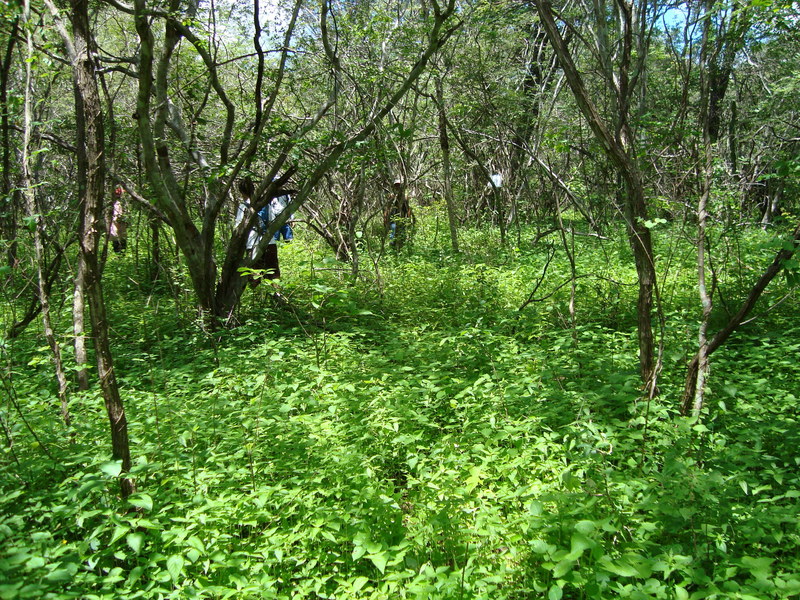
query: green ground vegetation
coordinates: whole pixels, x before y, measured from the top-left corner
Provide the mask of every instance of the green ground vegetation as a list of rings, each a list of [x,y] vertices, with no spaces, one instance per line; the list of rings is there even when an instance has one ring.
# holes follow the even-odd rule
[[[495,230],[462,231],[462,255],[449,254],[442,217],[420,215],[413,244],[396,254],[387,251],[376,263],[364,248],[358,280],[300,231],[294,244],[281,248],[284,303],[274,304],[266,285],[246,293],[236,328],[208,332],[192,317],[191,300],[180,291],[180,269],[171,286],[145,286],[145,269],[134,251],[109,257],[105,285],[113,329],[116,366],[128,414],[137,491],[124,505],[118,497],[119,464],[109,461],[108,425],[98,389],[71,394],[72,429],[61,426],[49,355],[34,330],[4,345],[2,413],[14,445],[3,444],[0,472],[0,598],[207,599],[612,599],[787,598],[800,596],[799,453],[800,328],[797,303],[791,298],[745,328],[713,357],[706,409],[699,420],[678,416],[686,359],[695,351],[699,305],[695,290],[695,251],[679,226],[657,223],[664,352],[659,395],[649,403],[639,388],[635,319],[636,275],[623,231],[609,231],[606,239],[576,236],[577,290],[574,328],[569,313],[568,263],[556,235],[530,245],[535,231],[524,230],[510,247],[500,250]],[[719,323],[769,259],[772,235],[759,230],[716,239]],[[518,311],[541,276],[551,243],[557,253],[536,296],[549,296]],[[787,293],[784,279],[771,288],[763,308]],[[59,325],[68,332],[67,312]]]

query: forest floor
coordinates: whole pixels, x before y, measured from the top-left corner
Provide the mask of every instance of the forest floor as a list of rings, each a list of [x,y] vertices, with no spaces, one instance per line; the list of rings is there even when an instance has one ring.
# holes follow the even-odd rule
[[[649,402],[640,391],[635,329],[635,271],[624,238],[575,237],[576,275],[575,318],[570,315],[569,263],[557,234],[531,246],[529,230],[501,251],[491,231],[464,232],[460,256],[447,252],[444,227],[423,218],[413,246],[396,253],[362,255],[359,279],[304,237],[281,249],[284,303],[273,302],[268,284],[246,293],[236,328],[206,332],[191,316],[191,295],[182,286],[145,287],[143,260],[132,246],[126,256],[110,255],[105,288],[113,324],[116,367],[129,421],[137,493],[124,504],[118,496],[119,463],[110,462],[108,424],[99,390],[71,394],[72,430],[61,426],[49,355],[32,327],[23,339],[5,342],[2,415],[14,445],[4,444],[0,466],[0,598],[468,599],[579,598],[593,599],[782,598],[800,597],[800,403],[800,323],[794,298],[747,326],[713,356],[706,409],[698,420],[678,415],[686,361],[696,348],[699,311],[694,250],[679,231],[666,230],[657,238],[663,323],[656,327],[664,347],[660,394]],[[718,239],[718,326],[769,259],[771,238],[759,230],[728,244]],[[785,282],[776,282],[763,306],[786,294]],[[533,302],[519,310],[542,278]]]

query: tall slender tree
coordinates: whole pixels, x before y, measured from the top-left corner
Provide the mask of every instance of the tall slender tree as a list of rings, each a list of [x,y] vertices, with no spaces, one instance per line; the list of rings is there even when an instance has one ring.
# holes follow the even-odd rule
[[[637,271],[639,290],[637,308],[640,375],[644,384],[654,389],[657,367],[652,321],[654,309],[654,287],[657,283],[650,228],[646,226],[648,214],[643,179],[639,165],[635,131],[631,113],[637,83],[644,77],[643,36],[647,36],[644,15],[637,14],[640,5],[624,0],[615,0],[613,13],[603,2],[594,4],[596,48],[607,88],[613,100],[612,118],[610,122],[602,116],[577,67],[573,56],[556,24],[552,6],[548,0],[533,0],[547,36],[557,56],[577,104],[605,153],[617,170],[624,184],[625,221]],[[611,45],[606,26],[609,13],[614,15],[614,22],[618,28],[615,44]]]
[[[90,25],[87,0],[71,0],[71,14],[72,36],[67,30],[56,7],[51,0],[45,0],[56,23],[72,63],[76,122],[76,141],[78,169],[77,186],[81,212],[79,239],[79,256],[85,279],[85,287],[100,384],[110,425],[113,460],[120,461],[122,474],[130,473],[131,458],[126,415],[115,372],[109,334],[109,321],[103,294],[99,256],[99,246],[103,230],[103,204],[105,181],[105,144],[102,106],[96,74],[96,50]],[[126,475],[120,477],[121,493],[124,499],[135,491],[134,480]]]

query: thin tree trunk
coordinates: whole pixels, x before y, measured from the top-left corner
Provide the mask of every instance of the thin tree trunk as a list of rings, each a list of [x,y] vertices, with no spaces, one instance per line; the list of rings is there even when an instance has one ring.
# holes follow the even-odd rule
[[[160,241],[160,225],[156,217],[149,215],[148,217],[148,221],[151,231],[151,252],[150,256],[151,266],[151,282],[155,282],[159,279],[162,268],[162,263]]]
[[[708,218],[707,206],[710,193],[711,179],[711,163],[710,148],[706,147],[706,169],[701,196],[698,205],[698,288],[702,311],[698,335],[697,367],[695,391],[692,411],[695,415],[699,414],[703,404],[706,378],[709,367],[709,357],[707,333],[713,305],[712,298],[707,286],[706,271],[707,243],[706,235],[707,216]]]
[[[628,88],[627,73],[623,72],[619,78],[625,85],[614,91],[618,96],[618,121],[616,135],[612,135],[595,105],[592,101],[569,51],[554,21],[552,6],[548,0],[533,0],[545,31],[556,54],[578,105],[598,141],[624,181],[626,190],[625,201],[625,213],[629,240],[635,260],[639,286],[637,309],[640,373],[643,383],[647,386],[652,386],[652,379],[658,374],[655,365],[655,347],[652,329],[653,295],[656,277],[650,230],[645,225],[647,218],[647,209],[641,176],[631,147],[633,140],[627,120]],[[626,47],[630,46],[630,40],[625,38]]]
[[[90,316],[100,383],[111,428],[112,457],[121,461],[122,473],[130,473],[131,461],[126,416],[115,374],[110,344],[108,322],[101,284],[101,272],[98,256],[99,243],[103,229],[103,199],[105,179],[104,133],[102,107],[96,77],[94,61],[92,57],[87,0],[72,0],[72,19],[75,48],[74,66],[78,155],[78,184],[82,206],[82,217],[80,244]],[[136,490],[132,478],[123,476],[120,480],[122,497],[126,497]]]
[[[86,348],[85,325],[85,284],[84,261],[79,261],[74,283],[73,302],[73,328],[74,338],[75,360],[78,367],[77,376],[78,389],[83,390],[87,390],[89,386],[88,370],[86,366],[88,363],[88,356]]]
[[[85,293],[88,300],[90,320],[98,370],[98,376],[111,429],[112,458],[121,462],[122,475],[120,482],[122,498],[126,498],[135,491],[134,480],[124,475],[130,472],[131,462],[126,416],[115,374],[109,338],[109,330],[101,283],[101,272],[98,257],[99,242],[103,231],[103,199],[105,179],[104,133],[102,107],[97,81],[88,14],[87,0],[71,0],[72,39],[68,33],[52,0],[45,0],[67,48],[73,65],[76,123],[78,196],[81,206],[81,222],[79,234],[81,268],[85,276]]]
[[[729,337],[737,330],[752,310],[769,284],[781,271],[784,265],[795,253],[800,246],[800,223],[798,223],[791,238],[775,256],[772,262],[753,286],[737,312],[722,329],[718,331],[707,345],[706,356],[709,356],[726,342]],[[688,364],[683,397],[682,410],[683,414],[688,414],[693,411],[700,363],[700,357],[697,353]]]
[[[455,204],[452,189],[452,178],[450,158],[450,147],[447,129],[447,123],[443,93],[443,87],[441,77],[436,77],[436,93],[438,113],[438,119],[439,137],[443,161],[444,195],[446,204],[451,241],[453,251],[457,253],[459,252],[457,229],[457,221],[455,211]]]
[[[8,90],[10,70],[13,59],[14,48],[18,35],[19,17],[15,17],[11,25],[11,30],[9,34],[2,64],[0,68],[0,131],[2,135],[2,188],[0,192],[0,212],[3,216],[0,222],[0,230],[8,240],[12,241],[8,248],[7,255],[7,265],[14,267],[16,263],[16,227],[15,212],[12,199],[11,160],[11,151],[8,94]]]
[[[640,373],[643,383],[647,386],[652,386],[651,380],[657,373],[655,366],[655,344],[652,329],[652,316],[654,304],[653,296],[656,283],[656,275],[650,229],[645,226],[647,214],[641,182],[637,174],[628,181],[627,212],[629,242],[632,246],[638,279],[637,323],[640,359]]]
[[[578,341],[577,335],[575,302],[576,298],[576,283],[577,279],[574,255],[574,233],[571,238],[572,248],[566,238],[566,232],[563,221],[560,198],[556,198],[556,214],[559,228],[559,232],[563,247],[570,263],[570,269],[571,279],[569,308],[570,320],[573,342],[576,346]]]
[[[27,48],[25,92],[22,170],[27,211],[29,218],[33,219],[35,224],[33,228],[34,251],[37,273],[38,294],[45,337],[51,350],[58,386],[58,393],[63,421],[68,428],[71,423],[67,393],[68,385],[60,348],[52,324],[50,309],[49,289],[46,281],[44,265],[43,224],[36,203],[33,178],[30,170],[32,123],[32,72],[33,44],[32,31],[30,21],[30,6],[27,1],[24,8],[25,16]]]
[[[701,192],[697,207],[698,229],[698,289],[702,310],[698,334],[697,368],[692,413],[698,416],[704,402],[705,384],[709,368],[709,358],[707,332],[713,307],[712,298],[707,286],[706,270],[707,256],[707,233],[708,203],[711,191],[713,172],[712,140],[709,107],[710,101],[709,72],[709,47],[710,19],[705,22],[703,33],[700,76],[701,80],[701,119],[704,165],[701,186]]]

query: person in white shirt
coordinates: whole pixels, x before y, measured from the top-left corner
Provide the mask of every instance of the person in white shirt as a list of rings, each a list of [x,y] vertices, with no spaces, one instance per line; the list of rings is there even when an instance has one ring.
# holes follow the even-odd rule
[[[291,200],[290,196],[286,192],[272,199],[268,206],[268,223],[272,223],[287,207]],[[281,236],[285,242],[292,242],[293,236],[292,223],[293,225],[294,215],[290,215],[289,219],[284,224],[275,234],[270,243],[274,243],[280,240]]]

